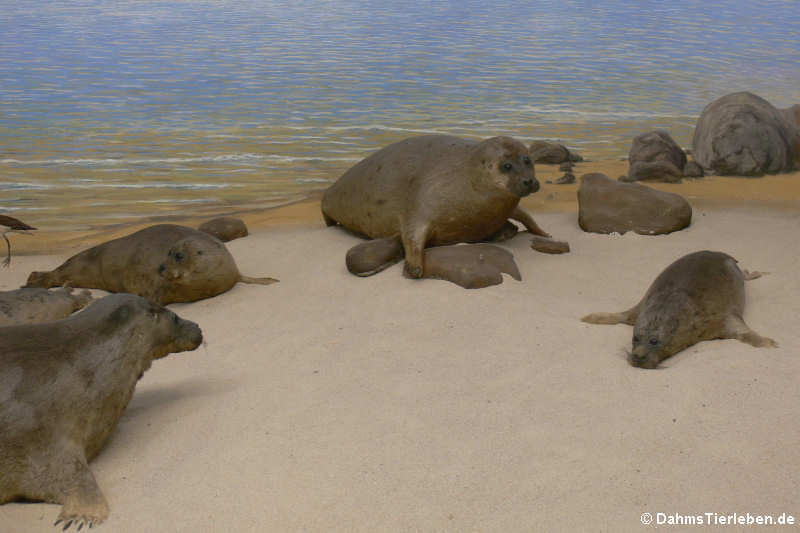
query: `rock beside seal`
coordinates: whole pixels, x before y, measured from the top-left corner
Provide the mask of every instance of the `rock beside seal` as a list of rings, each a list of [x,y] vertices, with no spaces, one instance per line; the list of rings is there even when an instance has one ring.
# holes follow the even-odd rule
[[[627,360],[632,366],[651,369],[656,368],[661,361],[700,341],[716,339],[736,339],[757,347],[774,347],[778,344],[773,340],[759,335],[748,327],[742,318],[745,304],[744,280],[756,278],[740,270],[735,259],[723,252],[701,251],[686,255],[669,265],[653,282],[640,302],[629,310],[617,313],[594,313],[581,318],[585,322],[600,324],[624,323],[634,326],[632,349]]]
[[[623,183],[611,179],[601,173],[592,173],[583,175],[578,192],[579,216],[579,225],[584,231],[599,233],[624,233],[630,230],[643,235],[652,235],[669,233],[683,229],[691,223],[692,209],[688,202],[682,197],[676,194],[656,190],[637,183]]]
[[[98,525],[108,517],[109,507],[88,465],[100,450],[116,426],[133,394],[137,381],[154,360],[170,353],[195,349],[202,341],[202,332],[195,323],[183,320],[170,311],[134,295],[122,294],[103,297],[85,310],[69,318],[45,324],[0,327],[0,503],[24,499],[63,504],[56,523],[65,522],[65,530],[73,523],[80,527]]]
[[[276,282],[274,278],[253,278],[241,275],[233,258],[223,243],[214,237],[192,228],[168,224],[159,224],[93,247],[74,255],[53,271],[45,272],[31,272],[25,287],[48,288],[68,284],[73,286],[136,294],[162,305],[175,302],[190,302],[218,295],[230,289],[238,282],[268,284]]]
[[[685,153],[666,131],[656,130],[636,136],[633,140],[629,155],[629,169],[628,176],[624,181],[653,180],[669,182],[679,182],[683,174],[683,170],[687,162],[687,158]]]
[[[199,226],[198,230],[209,234],[224,242],[228,242],[235,239],[247,236],[249,232],[243,220],[233,217],[220,217],[207,221]]]
[[[73,290],[70,286],[55,290],[50,290],[38,288],[24,288],[12,291],[6,291],[0,292],[0,326],[6,326],[47,322],[58,320],[66,317],[89,304],[93,300],[90,292],[86,290],[76,294],[72,294]]]
[[[562,241],[557,241],[539,236],[533,236],[531,243],[531,248],[543,253],[556,254],[568,253],[570,250],[569,243]]]
[[[572,152],[565,146],[561,144],[545,141],[534,141],[529,148],[530,156],[534,163],[551,164],[558,164],[566,162],[580,162],[584,160],[579,154]]]
[[[462,244],[460,245],[434,247],[425,250],[425,278],[446,280],[468,289],[482,288],[503,283],[502,273],[508,274],[517,281],[521,281],[521,275],[511,253],[499,247],[488,244]]]
[[[800,167],[800,127],[791,121],[791,111],[778,109],[762,98],[749,92],[738,92],[724,96],[706,106],[698,119],[693,138],[693,157],[707,171],[722,175],[758,176],[790,171]]]
[[[520,198],[540,189],[527,148],[520,142],[508,137],[495,137],[479,142],[446,135],[430,135],[410,138],[386,147],[371,155],[348,170],[325,192],[321,204],[323,218],[328,226],[339,224],[353,232],[375,239],[399,237],[405,254],[405,271],[408,276],[419,279],[424,274],[424,251],[425,247],[489,240],[499,233],[507,234],[510,218],[519,221],[533,234],[548,236],[536,223],[530,214],[518,207]]]

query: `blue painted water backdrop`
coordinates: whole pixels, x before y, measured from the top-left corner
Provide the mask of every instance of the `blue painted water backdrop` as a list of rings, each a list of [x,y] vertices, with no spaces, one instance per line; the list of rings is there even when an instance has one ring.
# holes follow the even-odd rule
[[[0,210],[42,227],[75,228],[126,221],[159,214],[206,213],[277,204],[327,186],[348,167],[381,146],[412,135],[433,132],[480,138],[503,134],[527,140],[557,139],[591,159],[614,159],[626,155],[633,135],[656,128],[667,129],[680,144],[688,147],[696,118],[707,103],[726,93],[749,89],[783,108],[800,101],[800,7],[795,0],[549,1],[432,0],[179,1],[93,0],[54,2],[0,0]]]

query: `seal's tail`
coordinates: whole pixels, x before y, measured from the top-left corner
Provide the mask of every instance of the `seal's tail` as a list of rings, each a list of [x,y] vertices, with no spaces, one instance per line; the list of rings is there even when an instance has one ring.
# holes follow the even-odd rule
[[[279,282],[279,280],[277,279],[267,277],[265,278],[256,278],[245,276],[240,276],[239,281],[244,283],[268,285],[274,283]]]

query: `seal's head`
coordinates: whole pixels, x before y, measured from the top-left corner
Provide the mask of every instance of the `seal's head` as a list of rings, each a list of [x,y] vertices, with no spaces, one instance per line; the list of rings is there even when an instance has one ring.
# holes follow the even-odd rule
[[[500,136],[488,139],[478,144],[473,158],[484,170],[480,179],[480,183],[474,183],[477,189],[486,188],[505,190],[517,197],[523,197],[539,190],[540,185],[535,176],[533,163],[525,145],[513,138]]]
[[[182,319],[173,312],[142,297],[122,293],[108,296],[96,302],[90,309],[96,313],[108,314],[99,330],[109,336],[117,336],[123,331],[128,331],[131,335],[122,335],[135,343],[143,342],[142,350],[130,349],[126,350],[127,354],[146,353],[151,354],[151,359],[161,358],[170,353],[195,350],[203,340],[202,331],[196,323]]]
[[[673,293],[668,296],[658,300],[658,307],[652,307],[648,306],[642,309],[634,326],[632,342],[632,349],[628,354],[628,362],[633,366],[648,369],[654,369],[664,360],[694,343],[697,337],[691,318],[693,314],[688,304],[686,295],[682,293]]]
[[[158,271],[162,278],[178,284],[187,285],[200,283],[204,280],[215,279],[232,275],[238,276],[238,271],[232,257],[223,243],[214,237],[206,235],[198,235],[185,238],[177,242],[169,249],[166,259],[159,267]]]

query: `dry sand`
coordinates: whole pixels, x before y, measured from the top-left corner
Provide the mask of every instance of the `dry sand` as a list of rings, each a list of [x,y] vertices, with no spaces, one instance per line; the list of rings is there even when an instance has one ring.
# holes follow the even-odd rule
[[[240,285],[217,298],[169,307],[202,326],[208,347],[158,360],[142,379],[117,431],[91,467],[111,506],[111,516],[99,531],[393,532],[642,532],[641,513],[793,514],[799,520],[800,400],[800,275],[798,197],[758,198],[758,206],[736,207],[755,200],[746,189],[757,182],[739,180],[735,192],[723,178],[660,187],[686,195],[696,208],[690,228],[667,236],[609,236],[583,233],[577,225],[573,187],[549,186],[526,202],[543,228],[572,245],[570,254],[553,257],[530,250],[526,232],[501,245],[514,253],[524,279],[472,292],[443,281],[404,279],[399,264],[371,278],[355,278],[344,269],[345,251],[359,240],[337,228],[323,227],[314,200],[245,219],[261,229],[228,245],[244,274],[277,276],[282,282],[267,287]],[[745,268],[771,273],[747,284],[746,322],[756,331],[779,341],[778,349],[758,349],[733,340],[703,342],[670,359],[658,370],[640,370],[626,364],[623,351],[630,343],[631,327],[590,325],[578,321],[587,312],[621,310],[635,303],[658,273],[680,255],[702,249],[722,250],[736,257]],[[51,531],[59,507],[38,503],[0,505],[0,532]],[[53,269],[72,252],[55,255],[18,255],[0,277],[2,291],[18,287],[32,270]],[[763,191],[786,186],[781,175],[760,181]],[[686,527],[678,530],[719,531],[725,527]],[[16,244],[40,237],[13,237]]]

